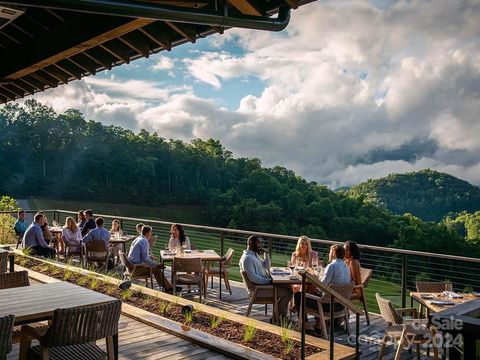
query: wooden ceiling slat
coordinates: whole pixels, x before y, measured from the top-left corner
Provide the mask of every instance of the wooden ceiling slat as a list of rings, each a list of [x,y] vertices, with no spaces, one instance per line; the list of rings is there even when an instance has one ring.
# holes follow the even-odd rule
[[[1,92],[3,96],[7,98],[7,100],[13,100],[13,102],[16,98],[16,95],[7,89],[2,85],[0,85],[0,92]]]
[[[115,62],[113,56],[98,47],[94,47],[96,48],[92,48],[85,52],[85,55],[89,56],[91,59],[95,61],[100,65],[108,69],[109,70],[111,70],[113,63]]]
[[[130,63],[130,48],[122,43],[121,41],[117,40],[112,40],[108,42],[101,45],[103,49],[107,51],[116,57],[120,60],[126,63]]]
[[[69,58],[69,60],[73,63],[86,71],[86,73],[91,73],[89,74],[95,75],[96,73],[97,63],[86,55],[86,54],[82,53],[77,55],[76,55]]]
[[[141,31],[153,41],[162,46],[167,50],[170,51],[172,47],[172,42],[171,29],[162,22],[158,22],[151,24],[139,29]]]
[[[58,86],[59,81],[48,74],[39,70],[38,71],[30,74],[32,77],[46,85],[53,88]]]
[[[74,77],[79,80],[81,79],[82,73],[81,69],[77,66],[76,66],[71,62],[67,60],[63,60],[53,65],[59,68],[61,70],[68,74],[72,77]]]
[[[148,38],[140,32],[135,31],[118,38],[119,40],[132,49],[145,57],[149,57],[150,50],[150,46]]]
[[[6,66],[0,68],[0,78],[6,78],[15,79],[26,75],[68,57],[75,55],[100,44],[132,31],[138,28],[152,23],[152,20],[140,19],[133,20],[122,18],[106,18],[105,21],[99,21],[99,16],[80,16],[71,21],[67,21],[52,34],[41,39],[37,39],[38,52],[33,57],[26,46],[8,56],[12,56],[19,61],[13,62],[9,61]]]
[[[45,83],[42,82],[37,79],[36,79],[29,75],[19,79],[33,86],[40,91],[44,91],[45,87]]]
[[[21,45],[22,43],[21,41],[13,37],[13,36],[2,30],[1,32],[0,30],[0,34],[6,38],[10,40],[10,42],[14,45],[9,47],[15,47],[17,45]]]
[[[35,90],[35,87],[21,79],[17,79],[14,84],[17,86],[21,87],[23,89],[27,92],[31,94],[34,94]]]
[[[166,26],[167,25],[183,37],[189,40],[190,42],[195,43],[196,41],[196,33],[195,26],[193,25],[182,24],[165,21]]]
[[[229,2],[242,13],[244,14],[256,16],[262,16],[262,13],[253,5],[251,1],[247,0],[230,0]]]
[[[16,97],[18,97],[20,98],[24,96],[24,92],[19,89],[15,87],[10,84],[3,84],[2,87],[5,90],[9,92],[13,95],[14,99]]]
[[[63,83],[68,83],[68,80],[69,76],[63,71],[53,65],[52,65],[42,69],[42,70],[56,79]]]

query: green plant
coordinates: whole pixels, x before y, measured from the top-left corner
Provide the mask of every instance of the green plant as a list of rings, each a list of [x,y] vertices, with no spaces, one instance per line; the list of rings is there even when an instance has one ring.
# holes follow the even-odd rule
[[[462,292],[465,294],[469,294],[473,293],[473,288],[470,286],[466,286],[463,290]]]
[[[64,272],[63,276],[63,280],[66,281],[67,281],[71,278],[72,274],[72,271],[68,269],[67,268]]]
[[[77,285],[82,286],[83,286],[87,283],[88,279],[87,277],[88,276],[80,275],[77,280]]]
[[[248,343],[249,342],[253,339],[256,332],[256,328],[253,322],[249,322],[245,327],[243,338],[244,341]]]
[[[284,341],[285,346],[285,350],[284,351],[285,355],[287,355],[293,350],[295,346],[295,342],[293,340],[289,338],[285,343]]]
[[[295,330],[295,325],[285,317],[282,317],[280,323],[281,328],[280,330],[280,334],[282,342],[286,343],[291,337],[291,331]]]
[[[27,247],[22,249],[22,253],[27,256],[31,256],[32,255],[32,251],[30,247]]]
[[[214,316],[212,315],[210,318],[210,327],[213,329],[215,329],[221,324],[222,320],[220,317]]]
[[[100,280],[96,278],[92,277],[90,281],[90,286],[89,286],[91,290],[96,290],[98,287],[100,283]]]
[[[122,300],[126,301],[130,299],[133,295],[133,290],[129,288],[129,289],[123,291],[121,295],[122,299]]]
[[[171,307],[171,303],[167,301],[163,301],[162,299],[159,304],[159,308],[160,312],[164,314],[168,312],[169,311]]]
[[[108,282],[105,287],[105,291],[107,295],[111,295],[114,294],[117,288],[117,286],[112,284],[108,284]]]
[[[184,313],[185,324],[191,323],[193,320],[194,312],[192,311],[188,311]]]

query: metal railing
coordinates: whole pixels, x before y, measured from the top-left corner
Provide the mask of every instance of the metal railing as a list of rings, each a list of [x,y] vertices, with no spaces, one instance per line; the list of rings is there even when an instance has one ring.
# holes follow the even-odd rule
[[[441,281],[450,280],[455,291],[472,290],[480,291],[480,259],[461,256],[425,252],[359,244],[361,252],[361,266],[373,269],[373,274],[366,290],[367,300],[370,310],[378,310],[374,293],[378,292],[393,301],[396,305],[404,307],[409,297],[409,291],[414,291],[416,281]],[[235,251],[228,277],[233,280],[241,281],[238,263],[242,252],[246,247],[246,240],[248,236],[254,233],[262,236],[272,255],[272,265],[278,267],[285,267],[295,248],[298,238],[293,236],[189,224],[182,224],[193,245],[198,249],[213,249],[222,256],[230,246]],[[137,223],[151,224],[158,239],[152,250],[156,256],[168,243],[172,222],[149,219],[118,216],[106,214],[94,214],[103,217],[106,221],[105,226],[107,230],[114,218],[120,220],[123,231],[130,235],[136,234],[135,227]],[[329,247],[339,241],[319,239],[311,239],[313,249],[318,251],[320,259],[326,264],[328,260]],[[61,224],[65,222],[67,216],[75,216],[77,212],[62,210],[43,210],[50,221],[54,220]],[[28,213],[37,212],[32,210]]]

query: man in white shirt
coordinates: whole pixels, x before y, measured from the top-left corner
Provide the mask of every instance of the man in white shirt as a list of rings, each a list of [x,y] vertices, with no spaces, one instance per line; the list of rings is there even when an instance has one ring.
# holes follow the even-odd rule
[[[268,252],[265,252],[264,259],[260,258],[259,253],[262,252],[261,245],[262,238],[257,235],[251,235],[247,241],[247,249],[243,253],[239,263],[240,271],[245,271],[249,281],[257,285],[264,285],[271,284],[272,280],[269,271],[271,263]],[[278,309],[280,317],[284,317],[287,315],[288,305],[292,296],[292,291],[289,286],[275,285],[277,288],[277,295],[279,300]],[[261,289],[256,294],[256,298],[272,298],[274,295],[274,290],[272,286],[272,289]]]

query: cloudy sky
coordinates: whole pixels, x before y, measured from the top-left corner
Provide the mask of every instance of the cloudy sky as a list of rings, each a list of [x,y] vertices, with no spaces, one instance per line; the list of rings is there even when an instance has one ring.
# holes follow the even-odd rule
[[[189,141],[194,138],[217,138],[236,156],[260,158],[265,166],[283,165],[312,180],[335,187],[350,185],[391,173],[430,168],[447,172],[480,185],[480,0],[345,1],[333,0],[313,3],[294,11],[290,25],[281,33],[234,30],[140,60],[124,66],[36,95],[36,99],[51,105],[60,113],[71,107],[80,109],[87,118],[136,130],[145,129],[158,132],[164,138],[177,138]]]

